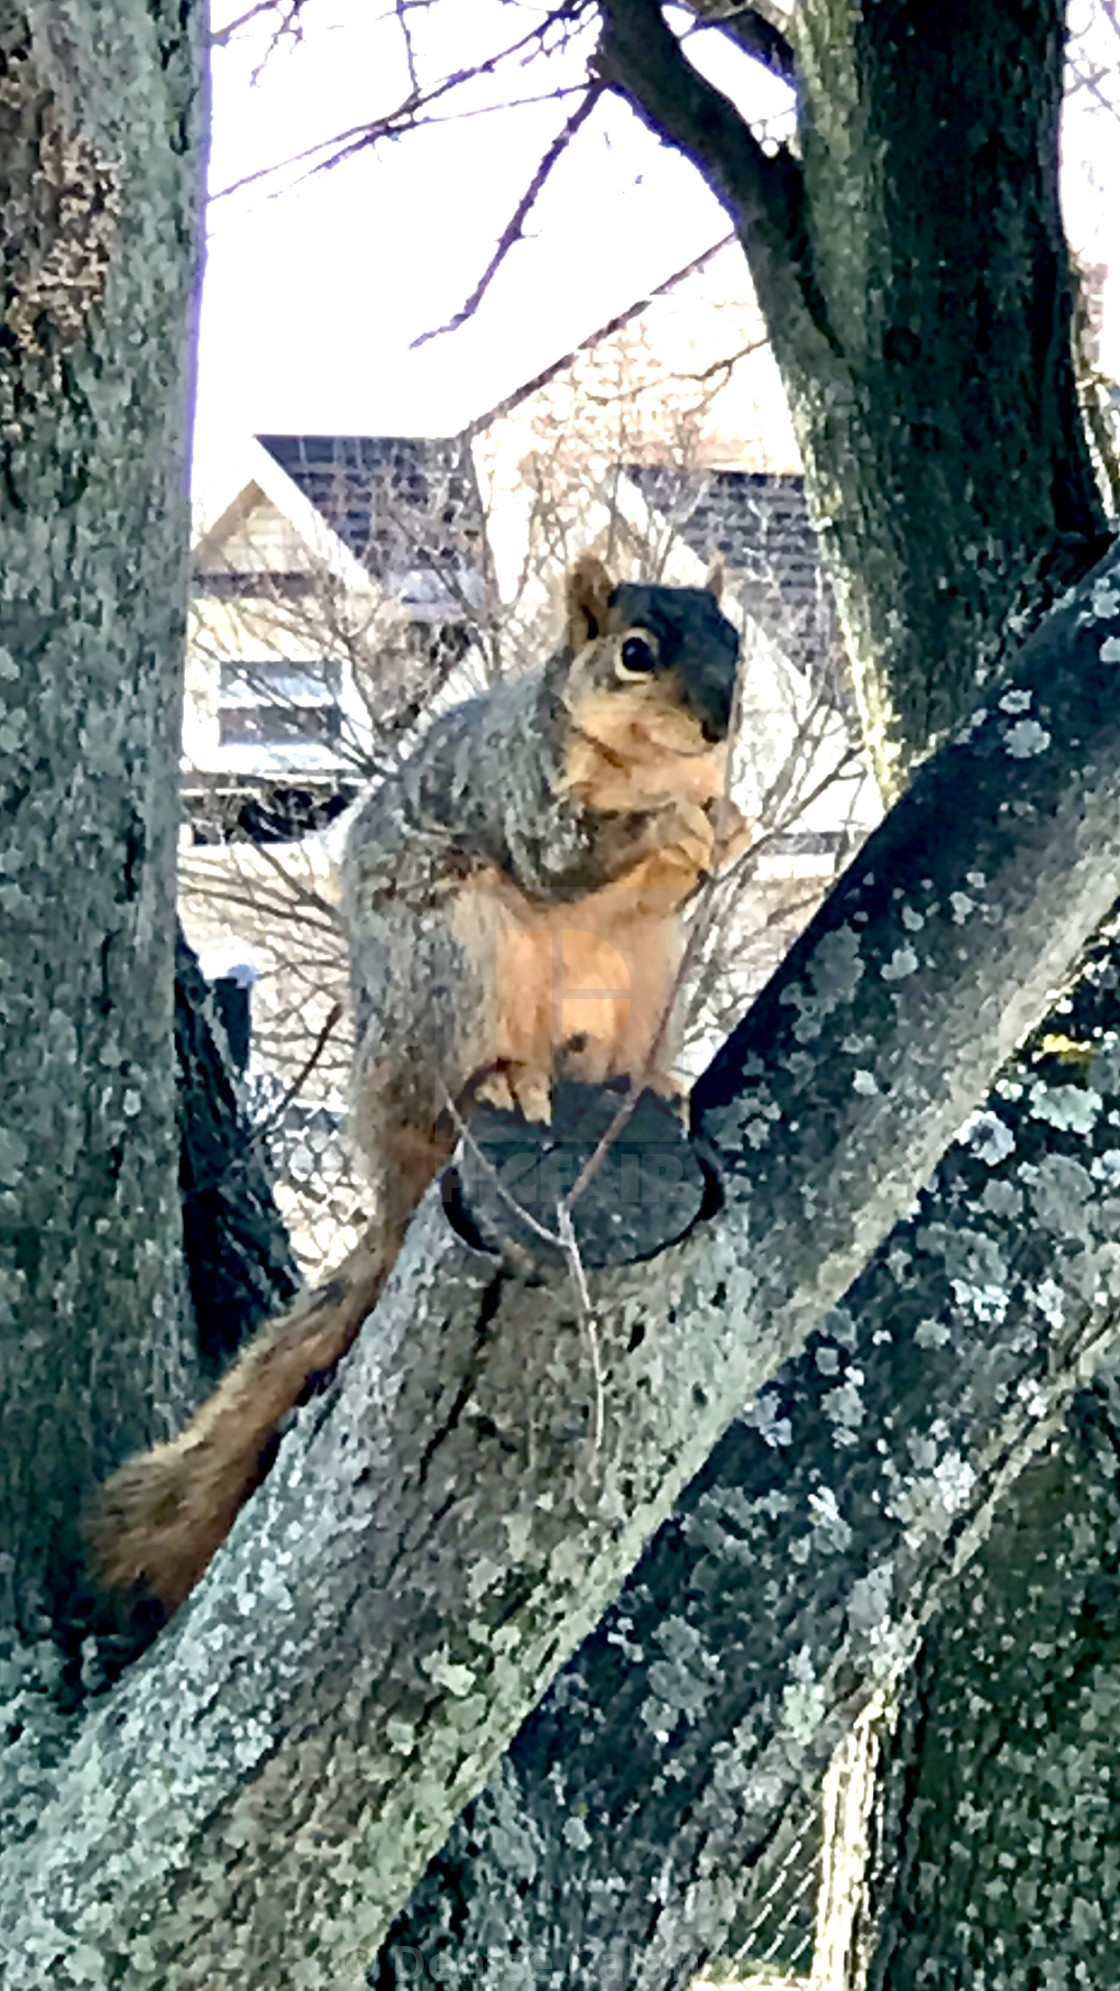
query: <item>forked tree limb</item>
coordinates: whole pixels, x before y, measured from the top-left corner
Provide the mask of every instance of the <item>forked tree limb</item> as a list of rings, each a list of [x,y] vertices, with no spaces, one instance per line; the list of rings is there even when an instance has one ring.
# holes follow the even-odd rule
[[[697,168],[730,217],[741,241],[767,325],[782,327],[785,346],[799,350],[804,365],[814,368],[823,385],[840,374],[848,386],[847,372],[814,277],[804,218],[804,179],[800,162],[787,147],[767,151],[731,100],[692,65],[664,16],[659,0],[600,0],[602,35],[595,67],[600,80],[617,89],[657,138],[681,151]]]
[[[1103,1412],[1101,1358],[1115,1368],[1120,1340],[1120,1261],[1114,1157],[1120,1094],[1117,907],[1111,935],[1048,1033],[1020,1053],[856,1281],[747,1415],[734,1422],[646,1550],[612,1606],[527,1720],[486,1789],[466,1809],[386,1938],[371,1982],[394,1991],[420,1960],[445,1991],[601,1986],[657,1991],[689,1982],[717,1958],[771,1955],[786,1860],[819,1793],[820,1775],[855,1706],[906,1667],[929,1616],[960,1596],[962,1573],[993,1518],[1021,1512],[1073,1392],[1097,1372],[1074,1414]],[[812,1835],[801,1870],[812,1881]]]
[[[792,84],[796,84],[797,74],[795,51],[787,36],[768,18],[756,8],[748,6],[735,9],[716,20],[716,24],[725,35],[781,79]]]
[[[734,0],[687,0],[690,9],[704,25],[716,28],[773,73],[793,85],[797,80],[796,55],[789,38],[767,13],[752,5],[736,5]]]
[[[726,1200],[720,1216],[648,1266],[607,1273],[590,1281],[607,1379],[606,1432],[597,1455],[587,1442],[595,1386],[567,1281],[527,1285],[453,1235],[434,1193],[424,1203],[383,1297],[329,1396],[306,1408],[267,1479],[169,1634],[88,1722],[33,1833],[6,1861],[0,1895],[11,1991],[35,1990],[93,1951],[113,1991],[275,1984],[298,1942],[305,1985],[360,1985],[364,1964],[421,1869],[562,1661],[592,1624],[719,1435],[844,1290],[903,1210],[1120,891],[1120,559],[1115,556],[1034,637],[974,721],[934,759],[860,854],[696,1091],[697,1119],[722,1160]]]

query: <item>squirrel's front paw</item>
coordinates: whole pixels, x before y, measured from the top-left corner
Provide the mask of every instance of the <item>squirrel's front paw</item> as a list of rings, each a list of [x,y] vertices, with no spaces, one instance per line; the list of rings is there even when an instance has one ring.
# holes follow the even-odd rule
[[[681,801],[659,812],[653,820],[652,846],[658,855],[668,858],[682,869],[702,873],[711,869],[717,833],[701,805]]]
[[[512,1112],[519,1110],[527,1121],[548,1124],[551,1120],[551,1073],[526,1064],[509,1061],[492,1071],[473,1088],[474,1098],[492,1105],[501,1111]]]
[[[710,861],[710,869],[718,870],[733,864],[754,842],[756,825],[729,798],[721,797],[709,805],[713,845]]]

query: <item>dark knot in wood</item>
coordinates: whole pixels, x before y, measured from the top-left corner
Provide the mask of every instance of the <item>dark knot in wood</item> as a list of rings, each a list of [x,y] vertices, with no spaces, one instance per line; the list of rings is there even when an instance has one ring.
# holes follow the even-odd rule
[[[453,1227],[474,1247],[506,1257],[521,1271],[553,1269],[565,1256],[558,1205],[570,1198],[571,1231],[584,1266],[602,1267],[648,1260],[682,1238],[698,1220],[718,1207],[720,1196],[715,1171],[684,1129],[673,1105],[650,1090],[643,1091],[625,1123],[618,1127],[591,1171],[588,1167],[627,1099],[625,1080],[603,1087],[567,1082],[554,1087],[551,1124],[541,1125],[484,1103],[472,1114],[470,1132],[444,1176],[444,1204]]]

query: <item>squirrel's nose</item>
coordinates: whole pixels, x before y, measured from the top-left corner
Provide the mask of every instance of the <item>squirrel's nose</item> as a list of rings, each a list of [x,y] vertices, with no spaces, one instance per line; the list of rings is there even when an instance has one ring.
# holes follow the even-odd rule
[[[731,721],[735,674],[733,661],[731,668],[725,672],[704,674],[692,688],[692,701],[705,741],[717,744],[726,739]]]

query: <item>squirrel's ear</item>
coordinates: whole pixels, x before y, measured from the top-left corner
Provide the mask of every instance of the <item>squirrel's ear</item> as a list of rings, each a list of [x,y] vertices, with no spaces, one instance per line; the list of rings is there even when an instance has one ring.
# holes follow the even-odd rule
[[[711,560],[704,582],[704,589],[712,595],[718,604],[726,588],[726,570],[723,555],[717,552]]]
[[[605,630],[609,598],[615,586],[603,563],[596,555],[585,553],[578,558],[568,572],[566,589],[568,647],[576,652]]]

